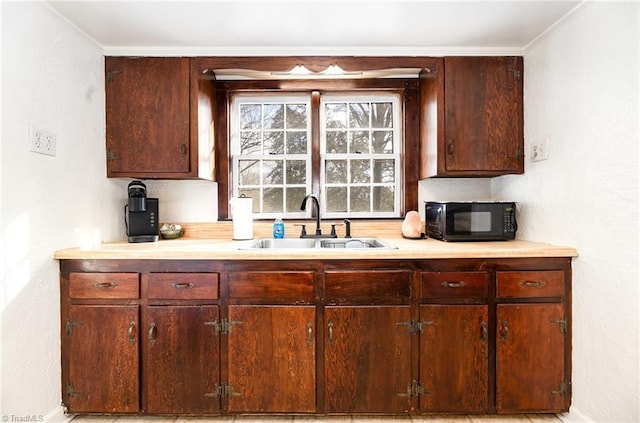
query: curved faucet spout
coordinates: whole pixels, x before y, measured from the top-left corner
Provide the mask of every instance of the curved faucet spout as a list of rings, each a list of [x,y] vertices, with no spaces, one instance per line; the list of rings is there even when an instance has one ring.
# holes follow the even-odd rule
[[[307,194],[309,195],[306,195],[302,202],[300,209],[301,211],[305,211],[306,209],[306,205],[309,198],[311,198],[312,199],[316,209],[316,228],[315,233],[316,237],[321,235],[320,220],[321,222],[320,213],[320,206],[319,201],[316,195],[312,194]]]

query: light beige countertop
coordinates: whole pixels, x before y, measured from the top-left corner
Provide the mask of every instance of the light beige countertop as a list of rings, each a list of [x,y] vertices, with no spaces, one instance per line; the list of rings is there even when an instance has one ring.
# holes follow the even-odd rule
[[[185,236],[179,239],[145,243],[129,243],[125,240],[105,243],[95,246],[85,248],[79,247],[55,251],[54,258],[59,260],[70,259],[166,259],[189,260],[193,259],[226,260],[284,260],[329,259],[431,259],[454,258],[515,258],[538,257],[576,257],[578,254],[575,248],[521,240],[489,242],[444,242],[432,239],[406,239],[401,236],[400,221],[384,222],[368,222],[358,221],[352,223],[351,233],[353,237],[378,237],[397,247],[397,249],[334,249],[330,248],[292,249],[270,249],[240,250],[253,241],[232,241],[232,227],[230,222],[220,222],[204,224],[184,224]],[[266,222],[254,222],[254,239],[271,237],[271,224]],[[286,223],[286,238],[297,238],[299,228],[294,228],[292,223]],[[338,236],[342,236],[345,228],[338,227]],[[328,224],[323,223],[323,232]]]

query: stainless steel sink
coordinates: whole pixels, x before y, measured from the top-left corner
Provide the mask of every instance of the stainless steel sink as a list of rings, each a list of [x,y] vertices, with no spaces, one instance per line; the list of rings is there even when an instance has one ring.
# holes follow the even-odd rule
[[[396,247],[383,240],[376,238],[338,238],[334,239],[325,239],[320,241],[320,248],[330,248],[341,249],[345,248],[350,249],[360,249],[364,248],[368,249],[372,248],[377,249],[396,249]]]
[[[316,239],[289,238],[275,239],[276,238],[261,238],[240,249],[307,249],[316,247]]]
[[[266,238],[259,239],[239,248],[241,250],[270,249],[311,249],[315,248],[322,249],[333,249],[338,250],[347,249],[396,249],[398,248],[380,238],[364,237],[357,238],[330,238],[324,239],[302,238],[286,238],[282,239]]]

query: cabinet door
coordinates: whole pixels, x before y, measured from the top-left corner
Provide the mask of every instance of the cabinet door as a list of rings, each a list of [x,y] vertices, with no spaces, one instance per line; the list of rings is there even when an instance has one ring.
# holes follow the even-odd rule
[[[522,173],[524,169],[523,155],[524,141],[523,137],[522,74],[522,57],[446,57],[444,61],[445,71],[445,166],[446,172],[486,172],[490,174],[511,173]]]
[[[405,413],[409,411],[410,399],[407,395],[408,388],[411,384],[411,334],[407,325],[410,320],[410,306],[332,306],[325,309],[325,318],[326,324],[324,344],[325,384],[325,410],[330,413]]]
[[[106,109],[107,177],[154,177],[190,174],[189,139],[189,58],[143,58],[107,57],[105,61]]]
[[[216,391],[219,381],[219,336],[215,331],[219,313],[216,305],[198,305],[196,306],[149,306],[146,311],[144,377],[145,375],[146,409],[147,413],[168,414],[184,414],[215,413],[219,411],[220,401]]]
[[[229,387],[228,408],[231,413],[254,412],[287,412],[310,413],[316,411],[315,306],[272,306],[230,305],[228,310],[230,329],[228,337],[228,363]]]
[[[565,348],[566,326],[564,304],[500,304],[497,309],[496,390],[496,408],[499,413],[518,412],[550,412],[565,411],[569,401],[565,373]]]
[[[421,305],[420,310],[420,317],[423,324],[423,331],[420,338],[420,379],[423,383],[425,392],[420,398],[420,409],[429,412],[445,412],[478,413],[488,411],[488,367],[489,363],[488,352],[488,309],[486,305]]]
[[[139,347],[138,336],[139,306],[114,306],[70,305],[64,338],[68,344],[68,380],[63,382],[64,403],[70,413],[133,413],[139,411]]]

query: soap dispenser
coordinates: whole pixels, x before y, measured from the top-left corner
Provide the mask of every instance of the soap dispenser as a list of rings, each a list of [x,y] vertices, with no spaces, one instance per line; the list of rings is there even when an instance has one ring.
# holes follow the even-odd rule
[[[277,218],[274,223],[273,226],[273,238],[280,239],[284,238],[284,233],[285,231],[284,224],[281,218]]]

